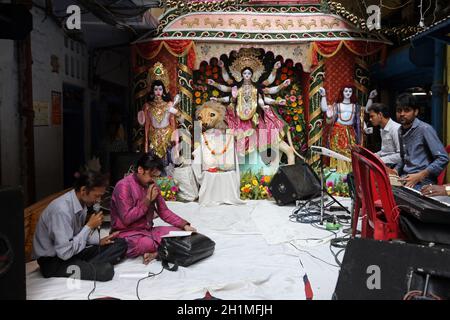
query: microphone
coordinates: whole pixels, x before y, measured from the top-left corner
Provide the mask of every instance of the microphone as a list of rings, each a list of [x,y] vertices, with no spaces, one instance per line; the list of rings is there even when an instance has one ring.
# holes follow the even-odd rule
[[[95,212],[96,213],[100,212],[101,208],[101,206],[99,202],[97,202],[93,205],[93,209]]]
[[[98,214],[101,210],[101,204],[98,202],[96,202],[92,207],[93,210],[95,214]],[[98,232],[100,233],[101,229],[101,225],[97,227]],[[92,233],[95,230],[92,230],[91,235]]]

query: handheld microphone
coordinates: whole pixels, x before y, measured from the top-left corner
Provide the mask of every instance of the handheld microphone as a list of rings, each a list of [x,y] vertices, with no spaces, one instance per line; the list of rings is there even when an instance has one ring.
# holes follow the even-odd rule
[[[97,202],[93,205],[93,209],[95,212],[96,213],[100,212],[101,208],[101,206],[99,202]]]
[[[92,207],[92,208],[96,215],[97,214],[101,211],[101,206],[99,202],[96,202]],[[97,227],[98,232],[100,232],[101,228],[101,225]]]

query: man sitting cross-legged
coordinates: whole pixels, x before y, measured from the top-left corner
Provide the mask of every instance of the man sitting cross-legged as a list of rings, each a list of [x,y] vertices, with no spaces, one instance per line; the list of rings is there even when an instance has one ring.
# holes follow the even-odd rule
[[[125,255],[127,248],[126,242],[121,239],[115,239],[115,233],[101,239],[98,231],[103,219],[103,213],[92,214],[86,224],[87,208],[99,201],[105,192],[108,182],[107,178],[98,172],[89,171],[80,173],[76,180],[74,189],[51,202],[41,215],[36,227],[33,244],[33,257],[36,258],[44,277],[67,277],[79,274],[81,280],[110,281],[114,275],[113,265],[119,262]]]
[[[118,237],[125,239],[128,244],[127,257],[134,257],[143,256],[144,260],[144,264],[147,264],[157,256],[157,250],[163,236],[174,230],[196,231],[189,223],[171,211],[167,206],[164,199],[155,183],[154,178],[160,175],[163,170],[162,160],[155,155],[145,154],[139,160],[137,164],[137,172],[124,178],[117,183],[112,196],[111,205],[111,218],[112,230],[120,232]],[[157,215],[172,226],[153,227],[153,220]]]

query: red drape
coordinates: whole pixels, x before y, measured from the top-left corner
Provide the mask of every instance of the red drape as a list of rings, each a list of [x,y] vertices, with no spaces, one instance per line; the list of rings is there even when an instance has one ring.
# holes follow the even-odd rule
[[[313,43],[312,54],[312,65],[314,66],[318,64],[318,54],[327,58],[331,58],[339,52],[344,45],[349,51],[358,56],[369,56],[374,54],[380,51],[384,52],[386,48],[386,45],[382,43],[376,43],[363,41],[341,40],[335,41],[317,41]]]
[[[143,43],[134,44],[132,48],[133,52],[133,65],[136,69],[136,60],[137,55],[138,55],[147,60],[151,60],[157,56],[163,47],[172,55],[178,57],[187,56],[187,64],[190,69],[194,68],[195,61],[195,57],[194,42],[191,40],[159,40],[155,41],[150,41]]]

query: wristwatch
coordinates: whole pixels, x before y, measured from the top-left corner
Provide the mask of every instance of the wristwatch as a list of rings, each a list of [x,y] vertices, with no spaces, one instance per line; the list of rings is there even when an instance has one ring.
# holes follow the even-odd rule
[[[447,185],[445,188],[445,190],[448,196],[450,196],[450,185]]]

